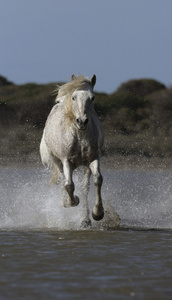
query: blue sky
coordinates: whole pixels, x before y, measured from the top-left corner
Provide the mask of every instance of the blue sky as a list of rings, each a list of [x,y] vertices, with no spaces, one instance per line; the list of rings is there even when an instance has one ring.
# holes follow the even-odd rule
[[[172,84],[172,0],[166,0],[46,0],[0,0],[0,74],[18,84],[29,82],[44,83],[70,80],[71,73],[82,74],[90,77],[95,73],[97,77],[95,91],[113,92],[121,83],[131,79],[146,78],[153,78],[162,82],[168,86]]]

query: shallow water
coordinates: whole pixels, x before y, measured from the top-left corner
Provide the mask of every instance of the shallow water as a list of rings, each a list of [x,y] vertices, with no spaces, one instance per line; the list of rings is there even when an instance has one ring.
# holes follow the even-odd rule
[[[60,199],[61,194],[58,186],[48,184],[49,172],[42,169],[16,168],[1,168],[0,173],[1,178],[0,235],[0,299],[88,299],[92,298],[101,299],[172,299],[172,293],[172,172],[118,171],[104,171],[103,197],[105,205],[105,220],[100,222],[92,221],[92,228],[82,230],[81,225],[83,208],[80,184],[81,171],[75,174],[76,189],[81,201],[78,207],[66,209],[62,207]],[[115,231],[115,222],[116,212],[121,219],[120,227]],[[91,211],[93,205],[94,189],[92,185],[89,199]]]
[[[1,244],[0,265],[1,263],[0,284],[1,286],[0,291],[1,299],[93,299],[93,297],[97,299],[129,299],[133,297],[137,299],[171,299],[172,293],[172,245],[171,232],[114,231],[109,232],[101,231],[50,231],[24,232],[11,232],[6,231],[0,233]]]
[[[0,173],[1,182],[0,183],[1,194],[0,203],[0,229],[18,229],[22,228],[31,229],[40,229],[55,228],[58,230],[80,230],[83,216],[83,206],[81,184],[82,171],[76,172],[74,178],[76,193],[80,197],[80,202],[79,206],[67,209],[63,207],[61,199],[62,198],[60,185],[49,184],[50,172],[44,169],[20,168],[1,168]],[[102,191],[102,196],[105,209],[105,217],[102,222],[92,221],[93,228],[98,229],[104,228],[113,229],[116,224],[114,221],[117,213],[121,220],[120,226],[128,228],[135,227],[135,228],[172,229],[172,171],[165,171],[161,172],[153,171],[135,171],[131,170],[125,171],[117,171],[107,170],[103,172],[104,179]],[[94,206],[95,193],[94,187],[92,183],[89,195],[89,200],[90,212]]]

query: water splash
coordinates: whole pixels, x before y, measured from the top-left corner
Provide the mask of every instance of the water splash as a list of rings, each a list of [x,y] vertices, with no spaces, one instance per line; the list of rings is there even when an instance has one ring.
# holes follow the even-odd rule
[[[59,230],[76,230],[81,229],[83,210],[82,196],[80,184],[80,178],[81,174],[76,173],[74,178],[76,191],[81,200],[79,206],[68,208],[63,207],[61,199],[62,198],[61,191],[61,187],[58,185],[49,184],[49,180],[50,176],[49,171],[34,169],[22,169],[4,168],[1,172],[2,181],[1,184],[1,192],[0,225],[1,229],[23,228],[27,229],[46,228],[56,228]],[[108,212],[102,222],[96,222],[92,219],[92,227],[98,229],[107,227],[109,223],[115,227],[118,222],[118,217],[115,212]],[[90,210],[92,210],[93,205],[94,193],[93,189],[91,189],[90,196]],[[105,212],[107,210],[108,205],[105,205]]]
[[[1,189],[0,208],[0,229],[12,229],[21,228],[25,229],[50,228],[55,228],[59,230],[77,230],[81,229],[83,210],[82,195],[80,185],[80,180],[81,174],[76,173],[75,176],[76,191],[81,200],[79,206],[67,209],[62,206],[61,199],[61,191],[60,186],[50,185],[48,183],[50,176],[49,172],[42,169],[16,168],[4,168],[0,171],[2,179],[0,185]],[[117,211],[121,219],[121,226],[128,227],[157,228],[172,228],[172,201],[171,184],[172,172],[164,172],[160,173],[156,172],[133,171],[121,172],[105,171],[104,174],[103,197],[105,209],[105,217],[103,221],[97,222],[92,220],[92,227],[98,229],[113,229],[118,223]],[[89,198],[90,210],[92,210],[95,192],[92,184]]]
[[[168,171],[161,172],[153,171],[130,171],[125,172],[121,171],[117,172],[107,172],[106,178],[113,178],[113,180],[109,180],[108,188],[106,192],[110,201],[114,206],[121,219],[121,226],[128,227],[142,228],[153,229],[172,229],[172,172]]]

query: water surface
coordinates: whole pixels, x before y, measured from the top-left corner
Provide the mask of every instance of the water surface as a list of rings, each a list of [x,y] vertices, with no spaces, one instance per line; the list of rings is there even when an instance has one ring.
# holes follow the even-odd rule
[[[60,199],[61,194],[58,186],[48,184],[49,173],[42,169],[20,168],[2,168],[0,172],[1,178],[0,235],[0,299],[111,299],[172,299],[172,199],[171,186],[172,172],[168,171],[164,172],[126,171],[104,171],[103,200],[104,198],[106,217],[102,222],[92,222],[92,227],[88,229],[81,228],[81,224],[83,209],[80,181],[81,173],[75,175],[76,189],[81,201],[78,207],[67,209],[63,208]],[[94,201],[94,189],[92,185],[89,200],[91,211]],[[117,212],[121,219],[120,228],[115,230],[115,218]]]

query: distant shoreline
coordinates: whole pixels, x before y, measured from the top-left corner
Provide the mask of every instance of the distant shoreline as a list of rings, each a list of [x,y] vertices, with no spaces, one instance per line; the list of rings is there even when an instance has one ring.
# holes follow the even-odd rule
[[[115,170],[127,169],[164,170],[172,170],[172,88],[167,88],[163,84],[152,79],[141,79],[139,80],[131,80],[124,83],[112,94],[96,93],[95,108],[103,125],[105,134],[105,146],[102,159],[102,167]],[[0,138],[1,142],[0,147],[0,165],[3,166],[41,166],[41,161],[39,155],[39,146],[45,122],[49,113],[54,105],[55,98],[52,94],[53,84],[43,84],[41,85],[30,83],[18,86],[10,82],[4,77],[0,76]]]

